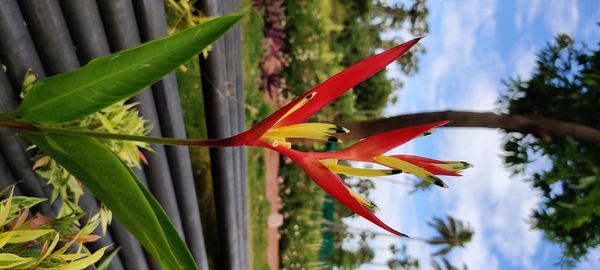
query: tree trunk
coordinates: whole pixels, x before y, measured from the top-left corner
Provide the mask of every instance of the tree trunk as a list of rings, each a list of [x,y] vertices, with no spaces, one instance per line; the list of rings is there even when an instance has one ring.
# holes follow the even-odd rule
[[[341,125],[352,131],[347,134],[341,134],[340,139],[347,141],[353,141],[386,131],[429,123],[446,120],[451,121],[444,127],[469,127],[492,128],[499,128],[509,132],[517,132],[525,134],[531,134],[545,141],[549,142],[555,137],[562,137],[569,136],[579,140],[594,143],[600,143],[600,130],[591,127],[570,122],[561,121],[542,117],[535,115],[501,115],[490,112],[451,111],[428,112],[400,115],[393,117],[362,121],[354,121],[342,122]]]

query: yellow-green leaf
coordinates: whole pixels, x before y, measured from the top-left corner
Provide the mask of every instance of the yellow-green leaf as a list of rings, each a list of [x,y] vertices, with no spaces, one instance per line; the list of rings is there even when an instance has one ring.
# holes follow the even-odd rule
[[[82,259],[80,259],[59,267],[47,268],[42,268],[45,270],[80,270],[92,265],[102,258],[106,250],[109,246],[100,249],[91,255]]]
[[[29,242],[49,233],[54,232],[54,230],[50,229],[36,229],[34,230],[16,230],[0,233],[0,239],[4,239],[3,238],[8,236],[9,238],[6,243],[18,243]]]
[[[80,259],[89,255],[90,254],[82,253],[77,253],[73,254],[62,254],[55,256],[59,258],[60,258],[65,261],[73,261],[79,259]]]
[[[14,233],[14,231],[10,231],[8,232],[7,232],[0,234],[0,248],[4,247],[4,245],[6,245]]]
[[[30,262],[34,260],[34,258],[22,257],[19,256],[14,254],[8,253],[0,253],[0,269],[10,269],[26,263]]]

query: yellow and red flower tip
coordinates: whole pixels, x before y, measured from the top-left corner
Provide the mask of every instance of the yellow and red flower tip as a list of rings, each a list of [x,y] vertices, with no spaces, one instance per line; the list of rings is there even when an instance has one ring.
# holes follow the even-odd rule
[[[412,174],[426,181],[444,188],[448,187],[437,175],[459,176],[458,172],[471,166],[468,162],[448,162],[413,156],[403,155],[384,156],[385,153],[413,139],[429,132],[435,128],[448,123],[448,121],[442,121],[434,123],[394,130],[374,135],[358,142],[353,145],[339,151],[314,153],[314,157],[320,159],[338,159],[376,163],[390,168],[392,170],[387,170],[390,174],[401,172]],[[334,172],[345,174],[350,170],[347,168],[337,168],[329,166]],[[364,176],[364,172],[357,171],[354,175],[360,176]],[[380,170],[383,174],[385,170]]]
[[[420,167],[433,174],[439,175],[454,176],[461,176],[460,172],[464,170],[472,167],[472,164],[466,162],[460,161],[442,161],[423,157],[408,155],[391,155],[390,157],[402,160]]]

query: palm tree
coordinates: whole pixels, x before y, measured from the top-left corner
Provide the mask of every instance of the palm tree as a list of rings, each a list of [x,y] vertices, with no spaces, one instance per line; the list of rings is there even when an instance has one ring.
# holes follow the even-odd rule
[[[434,259],[432,259],[431,264],[433,269],[436,270],[461,270],[461,269],[457,267],[452,265],[446,258],[442,258],[442,264],[441,264],[437,261]],[[466,270],[468,269],[465,263],[463,266],[462,270]]]
[[[474,233],[473,229],[467,224],[448,215],[446,221],[440,218],[434,217],[432,222],[428,222],[428,225],[432,227],[437,231],[438,235],[425,240],[428,243],[432,245],[445,245],[443,248],[432,254],[434,256],[445,255],[455,247],[464,247],[465,244],[471,240]]]

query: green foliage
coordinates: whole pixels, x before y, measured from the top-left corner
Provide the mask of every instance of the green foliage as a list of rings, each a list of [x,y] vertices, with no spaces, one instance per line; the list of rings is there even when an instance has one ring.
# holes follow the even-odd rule
[[[358,0],[339,5],[340,11],[344,15],[342,19],[343,30],[332,35],[332,42],[340,46],[334,46],[335,51],[343,56],[341,60],[341,65],[347,67],[375,53],[375,49],[379,48],[379,31],[370,31],[369,27],[371,19],[372,1]],[[356,97],[355,103],[356,109],[364,112],[373,117],[380,116],[382,110],[387,103],[388,97],[393,91],[392,84],[385,76],[385,71],[378,73],[352,89]],[[341,119],[354,119],[356,113],[353,113]]]
[[[363,264],[371,261],[374,257],[374,251],[370,248],[364,243],[356,250],[348,250],[338,247],[334,249],[332,261],[333,265],[337,267],[337,269],[356,269]]]
[[[331,32],[340,28],[330,19],[331,1],[302,0],[300,1],[289,1],[285,3],[288,19],[286,26],[288,34],[288,49],[285,54],[290,57],[288,66],[285,70],[286,83],[292,96],[299,96],[336,72],[343,68],[337,65],[339,59],[339,55],[333,53],[328,38]],[[305,27],[308,25],[312,27]]]
[[[268,219],[270,212],[270,204],[265,195],[265,182],[266,178],[264,154],[264,150],[256,148],[247,148],[248,168],[248,184],[249,222],[251,253],[251,269],[268,269],[267,258],[268,237],[267,233]]]
[[[387,261],[387,266],[391,269],[415,270],[420,270],[420,263],[419,259],[408,254],[407,255],[407,250],[406,245],[402,245],[402,248],[397,248],[394,244],[390,248],[393,254],[394,254],[394,258]]]
[[[544,198],[540,208],[533,213],[532,225],[544,231],[548,239],[564,246],[564,257],[562,262],[567,266],[571,266],[587,254],[588,250],[600,245],[600,148],[597,144],[541,134],[525,136],[519,134],[509,133],[506,138],[505,148],[506,152],[505,163],[514,167],[516,172],[521,172],[534,156],[542,156],[550,161],[552,166],[548,170],[535,173],[530,179],[534,186],[541,191]],[[531,114],[584,125],[598,129],[600,122],[600,115],[597,110],[600,103],[600,52],[588,50],[585,46],[577,47],[571,38],[565,35],[560,35],[539,54],[536,68],[529,80],[516,79],[507,83],[508,89],[500,101],[502,112],[512,114]]]
[[[39,214],[33,216],[29,215],[30,208],[47,199],[20,196],[14,197],[11,193],[8,197],[0,202],[0,269],[85,269],[100,260],[108,247],[104,247],[93,253],[86,249],[83,243],[96,241],[99,237],[90,234],[100,223],[99,213],[93,216],[81,229],[77,222],[78,216],[67,216],[60,219],[52,220]],[[9,188],[0,193],[5,193]],[[105,262],[111,260],[107,258]]]
[[[424,0],[411,1],[412,6],[406,7],[402,4],[388,5],[378,1],[364,0],[343,1],[338,6],[339,18],[343,27],[341,31],[333,33],[332,38],[333,48],[335,52],[342,56],[341,61],[342,66],[347,67],[375,53],[377,49],[388,48],[404,42],[396,37],[386,40],[381,37],[382,33],[406,28],[413,36],[422,36],[428,32],[428,26],[426,20],[428,13]],[[386,71],[377,74],[355,87],[353,91],[356,96],[355,106],[362,114],[367,113],[369,119],[381,116],[382,111],[388,103],[390,94],[402,83],[398,81],[390,81],[386,76]],[[422,46],[418,45],[404,56],[398,60],[405,75],[416,73],[418,60],[417,55],[425,51]],[[356,114],[351,113],[341,118],[347,120],[355,120]]]
[[[389,6],[377,1],[363,0],[341,1],[332,0],[324,1],[303,0],[299,1],[286,2],[288,19],[286,27],[288,38],[288,50],[286,51],[289,61],[285,71],[286,82],[292,95],[299,95],[340,70],[376,53],[378,49],[391,47],[403,41],[395,37],[383,40],[380,34],[400,29],[407,29],[412,35],[419,36],[426,34],[428,30],[426,19],[428,13],[424,0],[413,1],[409,7],[402,5]],[[359,120],[381,116],[384,107],[388,104],[391,93],[401,85],[401,81],[390,81],[383,70],[357,86],[352,91],[344,95],[323,110],[318,117],[330,120]],[[412,75],[417,69],[418,55],[424,51],[423,47],[418,46],[399,59],[404,75]]]
[[[160,263],[163,268],[168,269],[181,269],[179,268],[195,269],[196,265],[189,251],[169,220],[165,212],[136,177],[134,173],[109,149],[95,139],[84,137],[78,137],[59,135],[49,135],[43,136],[36,133],[23,133],[24,137],[35,144],[42,150],[47,153],[87,186],[99,200],[103,202],[119,219],[124,225],[138,240]]]
[[[135,48],[119,52],[112,55],[96,59],[92,61],[83,67],[71,72],[57,75],[35,83],[25,97],[18,110],[20,116],[32,123],[56,124],[74,120],[102,109],[117,102],[130,97],[157,81],[194,56],[217,39],[239,20],[242,16],[237,14],[224,16],[206,22],[200,25],[186,29],[166,38],[155,40],[141,45]]]
[[[434,270],[461,270],[461,268],[455,266],[450,263],[446,258],[442,258],[442,263],[440,264],[437,260],[433,259],[432,258],[431,264]],[[468,269],[465,263],[462,266],[462,270],[466,270]]]
[[[140,116],[134,107],[138,103],[132,103],[125,105],[124,102],[119,102],[100,111],[74,121],[72,121],[62,126],[66,128],[90,130],[104,132],[135,135],[146,135],[150,128],[144,126],[146,121]],[[53,188],[51,199],[52,203],[59,197],[61,202],[58,217],[74,214],[83,214],[83,210],[78,205],[79,198],[84,192],[83,187],[78,180],[63,167],[49,156],[43,153],[39,153],[35,158],[34,168],[38,174],[48,182]],[[139,167],[142,154],[139,149],[144,149],[151,150],[150,145],[144,142],[127,141],[119,140],[103,140],[101,142],[106,144],[114,153],[130,167]],[[110,223],[110,212],[102,211],[103,215],[103,229]]]
[[[302,169],[295,164],[291,164],[280,169],[280,173],[284,181],[280,186],[280,192],[282,194],[282,203],[283,207],[281,211],[284,217],[284,222],[280,229],[281,234],[280,247],[281,269],[291,269],[305,267],[317,266],[321,265],[319,258],[319,252],[322,240],[321,231],[321,227],[323,200],[325,193],[316,185],[302,173]]]
[[[432,245],[442,245],[443,247],[431,255],[436,256],[445,255],[456,247],[464,247],[465,244],[471,241],[474,232],[470,225],[466,224],[460,220],[454,218],[450,216],[446,216],[446,221],[435,216],[432,221],[427,224],[436,230],[437,235],[426,240],[426,242]]]

